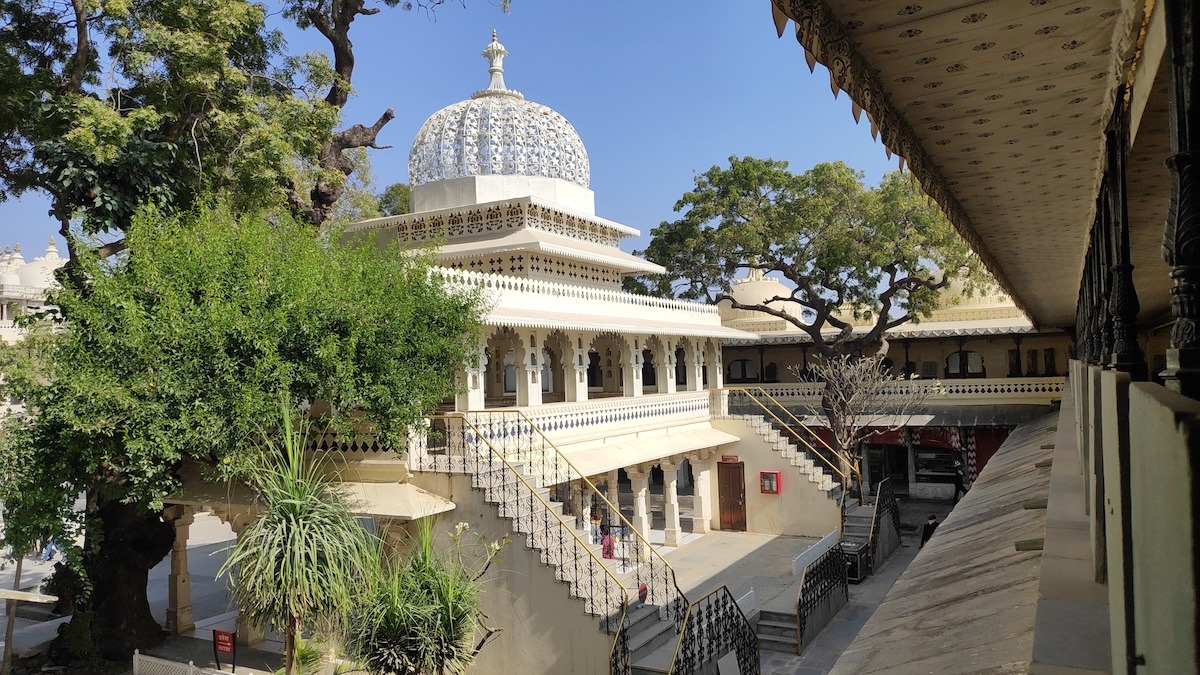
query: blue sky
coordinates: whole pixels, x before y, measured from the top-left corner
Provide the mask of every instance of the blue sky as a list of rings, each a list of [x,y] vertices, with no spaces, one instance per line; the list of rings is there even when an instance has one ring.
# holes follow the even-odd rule
[[[869,185],[897,166],[871,138],[867,121],[855,125],[845,93],[834,100],[825,70],[808,73],[802,50],[790,34],[776,39],[768,2],[564,2],[560,0],[514,0],[508,15],[486,0],[468,0],[466,9],[451,0],[430,19],[424,12],[385,8],[379,15],[359,18],[350,32],[356,48],[355,97],[344,111],[344,123],[371,123],[389,106],[397,113],[378,139],[392,149],[371,151],[377,188],[407,179],[407,152],[422,122],[437,109],[464,99],[487,84],[487,61],[480,55],[494,28],[510,54],[505,63],[506,85],[563,114],[576,128],[588,150],[598,215],[642,230],[642,237],[625,241],[624,250],[644,248],[651,228],[674,217],[673,203],[692,186],[694,174],[735,155],[785,159],[798,173],[822,161],[842,160],[865,173]],[[32,196],[0,204],[0,246],[21,243],[27,259],[40,254],[56,228],[47,215],[48,201]],[[325,49],[321,36],[286,27],[291,52]]]

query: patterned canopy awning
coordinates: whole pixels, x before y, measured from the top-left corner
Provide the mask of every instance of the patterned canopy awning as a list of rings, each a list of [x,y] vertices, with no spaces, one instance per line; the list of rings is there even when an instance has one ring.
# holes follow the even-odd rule
[[[1088,235],[1104,164],[1105,130],[1120,84],[1133,83],[1135,149],[1129,160],[1133,250],[1151,254],[1134,261],[1144,317],[1162,312],[1167,300],[1166,266],[1152,257],[1166,207],[1167,174],[1161,163],[1166,143],[1164,88],[1156,59],[1140,59],[1144,45],[1153,46],[1155,31],[1145,15],[1146,4],[1127,0],[987,0],[969,3],[940,1],[901,3],[860,0],[774,0],[772,10],[779,35],[792,28],[810,68],[819,62],[828,67],[834,94],[849,93],[854,110],[937,202],[1013,298],[1042,327],[1072,325]],[[1158,162],[1139,160],[1142,155],[1159,158]]]

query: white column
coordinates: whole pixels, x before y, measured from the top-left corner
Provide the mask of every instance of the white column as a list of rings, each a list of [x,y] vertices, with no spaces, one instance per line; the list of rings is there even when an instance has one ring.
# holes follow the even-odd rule
[[[631,480],[633,496],[633,512],[632,526],[648,541],[651,523],[648,500],[649,486],[649,466],[643,464],[633,467],[627,467],[626,471]]]
[[[703,381],[704,356],[703,354],[702,345],[698,344],[695,339],[688,339],[685,345],[685,366],[687,369],[687,391],[700,391],[704,388]]]
[[[708,371],[708,389],[719,389],[723,387],[723,369],[721,361],[721,354],[719,341],[711,340],[705,344],[704,351],[705,364]]]
[[[462,376],[463,391],[456,396],[456,409],[460,412],[482,410],[486,407],[485,400],[486,384],[485,379],[488,360],[486,344],[478,344],[468,356]]]
[[[606,489],[606,497],[616,511],[609,514],[608,525],[615,525],[620,522],[619,479],[619,471],[614,469],[608,473]]]
[[[643,395],[642,378],[642,341],[640,336],[625,336],[622,340],[622,353],[621,366],[623,370],[623,396],[628,397],[639,397]]]
[[[531,331],[522,335],[524,348],[520,350],[521,358],[516,365],[517,385],[517,406],[536,406],[541,404],[542,400],[541,382],[542,360],[542,335],[537,331]]]
[[[660,338],[659,343],[661,347],[656,356],[657,367],[656,374],[658,393],[677,393],[677,384],[675,378],[675,342],[671,338]]]
[[[168,580],[168,603],[166,613],[166,629],[175,635],[187,633],[195,629],[188,564],[187,544],[191,525],[194,521],[194,510],[192,506],[174,505],[164,510],[164,519],[173,525],[175,536],[171,552],[171,569]]]
[[[564,400],[570,402],[582,402],[588,400],[587,368],[589,359],[588,352],[591,336],[584,334],[576,334],[568,339],[564,351],[564,361],[568,361],[563,364],[564,378]]]
[[[677,456],[673,461],[665,460],[660,463],[664,478],[664,502],[665,542],[667,546],[682,546],[682,534],[677,486],[678,480],[678,472],[681,465],[680,460]]]
[[[239,610],[235,628],[238,644],[249,646],[260,644],[265,641],[265,634],[264,629],[261,625],[250,623]],[[245,528],[252,519],[249,513],[245,511],[235,513],[225,512],[214,507],[214,512],[224,521],[229,523],[234,533],[240,538]]]
[[[688,454],[687,457],[692,468],[694,480],[693,501],[692,532],[696,534],[704,534],[710,530],[711,518],[711,465],[709,461],[710,451],[704,450],[699,452]]]
[[[578,497],[577,518],[578,528],[589,535],[585,540],[591,542],[590,531],[592,517],[591,513],[592,497],[592,492],[585,481],[581,479],[576,482],[578,489]]]

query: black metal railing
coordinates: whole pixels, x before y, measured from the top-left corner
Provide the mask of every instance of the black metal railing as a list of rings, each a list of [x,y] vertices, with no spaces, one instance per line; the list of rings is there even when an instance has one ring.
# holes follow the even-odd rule
[[[626,675],[632,671],[632,656],[629,649],[629,620],[627,609],[633,599],[629,591],[574,527],[574,518],[560,514],[550,505],[547,490],[529,479],[498,446],[491,442],[489,433],[461,413],[433,418],[429,438],[410,447],[409,465],[412,470],[461,473],[470,477],[473,487],[484,492],[485,500],[496,505],[500,516],[512,520],[515,531],[526,535],[529,546],[539,552],[541,562],[555,570],[556,578],[569,584],[571,595],[584,601],[586,613],[601,617],[601,628],[615,635],[609,659],[611,672]]]
[[[736,651],[739,670],[743,675],[756,675],[761,672],[758,637],[726,585],[689,604],[682,626],[668,673],[672,675],[687,675],[698,672],[705,664],[713,662],[731,651]]]
[[[877,553],[880,528],[884,518],[890,518],[894,526],[897,537],[900,532],[900,519],[898,503],[891,485],[891,477],[883,479],[877,486],[874,500],[871,531],[868,544],[870,571],[875,572],[875,565],[878,559]]]
[[[835,594],[841,593],[843,603],[848,600],[847,558],[839,542],[803,569],[800,590],[797,601],[797,653],[805,643],[806,631],[813,630],[811,618],[818,605]]]
[[[835,450],[793,413],[761,387],[730,387],[724,389],[728,394],[728,410],[730,414],[755,415],[763,416],[775,429],[795,443],[808,458],[836,476],[843,486],[850,485],[850,479],[859,475],[856,463]]]

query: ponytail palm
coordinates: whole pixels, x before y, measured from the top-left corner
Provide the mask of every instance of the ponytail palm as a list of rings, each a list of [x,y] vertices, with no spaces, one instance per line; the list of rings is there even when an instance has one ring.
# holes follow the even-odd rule
[[[250,456],[236,471],[258,495],[258,513],[241,534],[218,575],[232,574],[232,594],[244,618],[283,633],[285,640],[285,670],[288,675],[296,674],[296,642],[305,623],[317,620],[337,622],[348,612],[353,587],[365,569],[375,568],[378,563],[377,547],[356,521],[343,497],[317,463],[306,460],[304,434],[294,429],[290,413],[284,409],[282,442],[265,441],[261,450]]]

